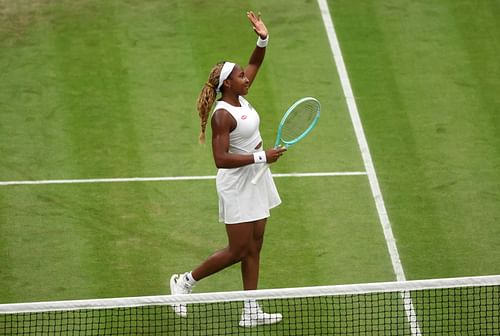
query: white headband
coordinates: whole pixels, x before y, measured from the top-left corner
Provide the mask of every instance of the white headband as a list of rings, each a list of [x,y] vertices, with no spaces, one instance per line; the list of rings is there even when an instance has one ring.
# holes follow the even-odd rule
[[[220,92],[220,90],[223,84],[224,80],[225,80],[228,78],[232,71],[235,65],[235,63],[229,62],[225,62],[222,68],[219,78],[219,83],[217,87],[217,92]]]

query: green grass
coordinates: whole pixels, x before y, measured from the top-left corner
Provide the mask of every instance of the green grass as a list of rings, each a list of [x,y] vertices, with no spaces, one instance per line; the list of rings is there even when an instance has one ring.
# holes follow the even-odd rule
[[[266,60],[248,98],[262,115],[262,133],[267,144],[273,143],[275,126],[284,110],[297,98],[309,95],[317,97],[323,105],[321,120],[313,134],[274,165],[273,172],[364,171],[364,167],[351,124],[317,5],[315,1],[300,1],[291,6],[285,1],[243,1],[233,4],[198,1],[5,1],[0,1],[0,139],[0,181],[83,178],[215,175],[210,146],[197,145],[198,123],[195,101],[212,65],[224,58],[245,64],[256,40],[243,13],[250,8],[262,12],[272,36]],[[331,10],[406,275],[410,279],[499,274],[500,167],[499,68],[497,58],[500,30],[495,14],[499,13],[498,1],[421,1],[330,1]],[[193,181],[21,186],[0,186],[0,303],[29,301],[166,294],[169,274],[189,270],[226,242],[223,225],[217,222],[217,200],[214,181]],[[284,202],[270,218],[263,252],[260,288],[273,288],[384,281],[395,279],[366,175],[345,177],[275,179]],[[239,267],[233,267],[198,284],[197,292],[241,289]]]
[[[346,2],[336,3],[332,8],[344,53],[386,203],[408,278],[426,278],[500,273],[499,231],[500,209],[500,161],[499,81],[500,69],[495,54],[499,47],[498,39],[491,39],[500,29],[492,15],[499,12],[498,2],[435,1],[386,1],[382,4],[374,1],[356,5]]]
[[[225,6],[200,3],[133,2],[67,1],[58,3],[40,2],[36,8],[26,4],[3,13],[15,24],[4,28],[11,31],[24,14],[30,19],[17,36],[5,33],[5,52],[0,60],[5,72],[1,93],[6,108],[2,114],[2,137],[10,140],[1,143],[0,177],[3,181],[75,178],[196,175],[215,175],[210,147],[196,144],[199,124],[194,102],[213,63],[225,58],[246,63],[256,38],[245,18],[246,5],[228,10],[228,21],[213,23],[212,17]],[[217,199],[213,181],[3,187],[0,192],[2,277],[6,285],[0,290],[2,302],[158,294],[166,293],[169,274],[194,267],[216,249],[225,246],[226,240],[223,226],[217,222]],[[263,261],[261,287],[280,287],[393,279],[392,273],[365,178],[353,177],[278,181],[285,203],[270,220]],[[275,166],[275,172],[362,171],[363,167],[343,100],[316,5],[312,2],[300,12],[290,12],[284,23],[282,14],[272,15],[274,8],[262,8],[273,35],[273,45],[250,96],[252,103],[261,112],[265,142],[272,143],[277,122],[288,105],[301,96],[314,95],[322,101],[324,113],[315,133]],[[239,270],[235,267],[199,285],[199,291],[241,289]],[[351,226],[357,226],[361,242],[372,235],[374,251],[363,253],[348,248]],[[287,38],[293,32],[305,47],[318,49],[308,73],[304,74],[301,66],[309,56]],[[198,28],[206,25],[216,31],[228,24],[235,26],[224,40],[216,39],[210,30]],[[303,278],[293,278],[295,269],[280,266],[304,257]],[[292,197],[304,188],[315,196],[309,199]],[[354,193],[346,196],[335,190],[352,189]],[[302,32],[294,32],[297,21],[305,28]],[[351,215],[349,203],[356,204],[356,215]],[[311,38],[309,31],[323,32]],[[191,8],[196,5],[200,10],[197,15]],[[372,262],[372,252],[378,261]]]

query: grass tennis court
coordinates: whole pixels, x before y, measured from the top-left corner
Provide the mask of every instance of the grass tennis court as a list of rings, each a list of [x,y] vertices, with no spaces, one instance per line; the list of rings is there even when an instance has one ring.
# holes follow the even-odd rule
[[[322,117],[312,136],[293,149],[272,169],[276,173],[355,172],[365,171],[317,3],[313,1],[118,1],[12,1],[0,0],[0,182],[143,177],[210,176],[216,174],[209,146],[197,145],[198,121],[194,103],[213,63],[225,59],[245,64],[256,40],[243,14],[249,9],[262,12],[270,33],[270,43],[264,64],[248,98],[261,115],[261,130],[267,145],[273,142],[275,125],[288,105],[301,96],[314,96],[322,102]],[[328,1],[406,276],[411,279],[500,274],[500,87],[498,1]],[[217,197],[213,179],[180,181],[20,185],[0,185],[0,303],[167,294],[170,274],[191,269],[226,240],[223,226],[217,222]],[[260,288],[273,288],[389,281],[395,278],[366,174],[344,176],[275,178],[284,203],[272,213],[263,250]],[[198,284],[196,292],[240,290],[240,268],[233,267]]]

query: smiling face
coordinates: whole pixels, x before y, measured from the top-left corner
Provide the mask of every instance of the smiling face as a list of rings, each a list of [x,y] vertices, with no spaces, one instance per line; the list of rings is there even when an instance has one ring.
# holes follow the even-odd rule
[[[237,95],[245,96],[248,92],[249,86],[250,83],[249,80],[246,76],[244,71],[239,65],[235,65],[229,77],[226,81],[224,88],[230,90]]]

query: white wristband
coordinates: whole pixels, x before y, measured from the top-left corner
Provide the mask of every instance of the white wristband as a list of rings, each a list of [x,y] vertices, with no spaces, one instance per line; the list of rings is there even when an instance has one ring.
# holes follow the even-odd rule
[[[266,157],[266,153],[264,151],[261,151],[253,153],[254,158],[254,162],[257,163],[266,163],[267,161]]]
[[[269,39],[269,35],[266,35],[268,36],[264,39],[263,39],[259,36],[258,35],[257,45],[258,47],[263,48],[267,47]]]

